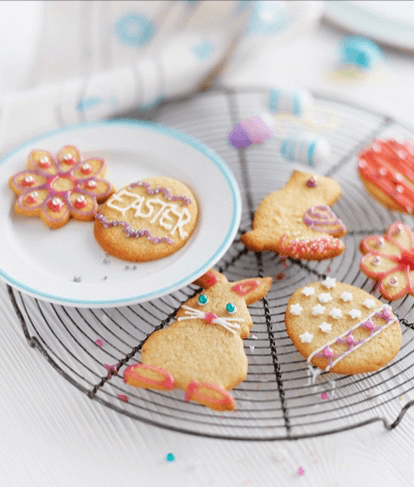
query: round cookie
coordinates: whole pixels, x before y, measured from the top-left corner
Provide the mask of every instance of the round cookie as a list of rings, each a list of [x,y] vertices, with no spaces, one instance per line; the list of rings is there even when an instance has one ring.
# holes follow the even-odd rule
[[[389,209],[410,214],[414,214],[414,145],[411,141],[399,142],[395,140],[381,140],[377,139],[369,146],[360,152],[358,166],[358,173],[367,191],[378,201]]]
[[[92,158],[83,160],[78,149],[72,145],[67,145],[61,149],[55,157],[49,151],[37,149],[32,150],[28,157],[27,168],[17,173],[9,179],[9,186],[18,196],[14,208],[16,213],[20,215],[39,217],[48,226],[55,229],[63,226],[72,218],[84,221],[92,221],[98,209],[98,203],[104,202],[114,191],[112,184],[104,178],[107,168],[103,158]]]
[[[306,358],[308,363],[326,371],[342,374],[353,374],[370,372],[381,368],[393,359],[400,349],[402,337],[401,327],[390,306],[381,302],[363,290],[344,283],[336,283],[335,278],[328,278],[321,282],[315,282],[296,290],[289,300],[285,316],[286,331],[300,353]]]
[[[122,259],[135,262],[141,262],[159,259],[172,254],[185,245],[192,233],[197,223],[198,208],[196,200],[190,189],[183,183],[174,179],[166,177],[154,177],[135,182],[115,193],[101,208],[96,216],[94,230],[95,238],[106,252]]]

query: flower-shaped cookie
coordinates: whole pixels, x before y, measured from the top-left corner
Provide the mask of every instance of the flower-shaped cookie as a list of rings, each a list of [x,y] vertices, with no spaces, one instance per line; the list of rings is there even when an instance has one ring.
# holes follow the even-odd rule
[[[395,222],[389,227],[384,236],[376,235],[372,235],[363,239],[360,244],[360,250],[365,254],[362,258],[360,264],[361,270],[369,277],[380,283],[380,291],[383,297],[389,300],[396,300],[408,294],[414,295],[414,233],[408,226],[401,222]]]
[[[98,203],[104,202],[114,191],[112,184],[107,180],[103,178],[106,173],[106,165],[103,158],[91,158],[83,161],[77,148],[72,145],[67,145],[61,149],[55,157],[48,151],[35,149],[31,151],[28,157],[28,168],[17,173],[9,179],[9,186],[19,195],[15,204],[16,213],[28,216],[39,216],[49,227],[58,228],[66,224],[71,217],[78,220],[89,221],[93,220],[98,209]]]

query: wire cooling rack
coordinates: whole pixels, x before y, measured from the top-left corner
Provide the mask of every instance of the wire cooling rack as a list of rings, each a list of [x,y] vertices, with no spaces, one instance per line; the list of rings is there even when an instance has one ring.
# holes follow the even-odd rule
[[[232,280],[265,275],[272,276],[275,282],[266,298],[249,307],[254,324],[250,338],[244,342],[249,364],[248,378],[233,391],[238,410],[233,413],[217,413],[197,404],[183,402],[183,391],[160,392],[132,388],[123,382],[122,373],[126,365],[140,360],[142,344],[150,334],[172,322],[180,305],[197,292],[197,287],[190,285],[167,296],[138,305],[107,309],[80,309],[49,304],[27,296],[9,287],[9,295],[30,346],[36,348],[59,374],[92,399],[122,414],[163,428],[209,437],[246,440],[296,439],[333,433],[380,421],[387,430],[396,427],[414,401],[414,333],[414,301],[410,296],[392,303],[395,314],[399,317],[403,332],[402,348],[396,358],[380,371],[353,376],[323,374],[312,384],[305,361],[296,350],[285,331],[284,315],[289,297],[296,288],[328,276],[374,293],[372,282],[359,271],[359,243],[362,237],[374,233],[383,233],[396,218],[412,225],[412,217],[391,213],[375,202],[363,189],[356,174],[357,152],[376,137],[406,139],[414,139],[413,131],[390,117],[317,94],[313,110],[303,120],[281,114],[276,117],[277,127],[275,135],[266,143],[237,151],[228,142],[227,135],[235,124],[253,114],[258,114],[267,108],[268,90],[219,88],[178,101],[162,104],[146,116],[153,120],[184,131],[208,144],[225,160],[237,178],[242,193],[243,209],[240,230],[232,246],[215,268]],[[340,182],[344,193],[334,208],[336,214],[348,227],[345,253],[334,259],[317,262],[281,259],[275,253],[249,253],[240,241],[241,234],[250,229],[255,209],[265,195],[283,186],[296,166],[283,159],[279,150],[283,138],[302,130],[310,130],[327,137],[332,149],[332,158],[313,169],[316,173],[332,176]]]

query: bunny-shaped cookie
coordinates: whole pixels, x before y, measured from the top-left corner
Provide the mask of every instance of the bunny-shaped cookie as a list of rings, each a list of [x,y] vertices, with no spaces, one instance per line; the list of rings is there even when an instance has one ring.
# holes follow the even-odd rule
[[[177,319],[167,328],[153,333],[144,344],[142,350],[142,363],[131,364],[124,372],[124,381],[130,385],[142,388],[168,390],[176,388],[185,390],[185,401],[193,400],[215,410],[235,410],[235,401],[229,391],[246,378],[248,363],[242,340],[248,338],[253,322],[246,306],[264,298],[273,283],[271,277],[246,279],[230,283],[224,275],[211,269],[194,283],[202,287],[204,291],[186,301],[177,312]]]
[[[285,256],[297,259],[318,260],[334,257],[342,253],[344,249],[344,243],[338,239],[346,233],[346,229],[342,222],[335,216],[329,206],[336,202],[341,194],[340,186],[334,179],[295,170],[286,185],[281,189],[266,196],[257,208],[253,223],[253,230],[243,235],[241,239],[245,246],[252,251],[273,251]]]

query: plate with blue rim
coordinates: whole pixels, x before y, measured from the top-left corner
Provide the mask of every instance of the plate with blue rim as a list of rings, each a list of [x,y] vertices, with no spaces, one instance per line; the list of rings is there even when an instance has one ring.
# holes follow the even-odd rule
[[[241,219],[241,198],[237,182],[224,160],[205,144],[182,132],[153,122],[121,120],[114,120],[72,126],[42,135],[23,144],[0,160],[0,217],[3,234],[0,240],[0,277],[8,284],[24,293],[45,301],[68,306],[100,308],[130,305],[161,297],[189,284],[206,272],[224,255],[236,236]],[[84,158],[103,157],[108,167],[107,178],[119,189],[131,183],[147,177],[169,176],[181,181],[191,188],[197,200],[199,211],[196,227],[188,242],[178,251],[170,256],[155,261],[138,263],[128,262],[106,254],[96,241],[93,234],[94,222],[83,222],[72,219],[63,227],[52,231],[38,218],[17,215],[14,211],[15,194],[8,186],[9,178],[26,167],[27,156],[32,149],[41,149],[56,153],[66,145],[76,145]]]

